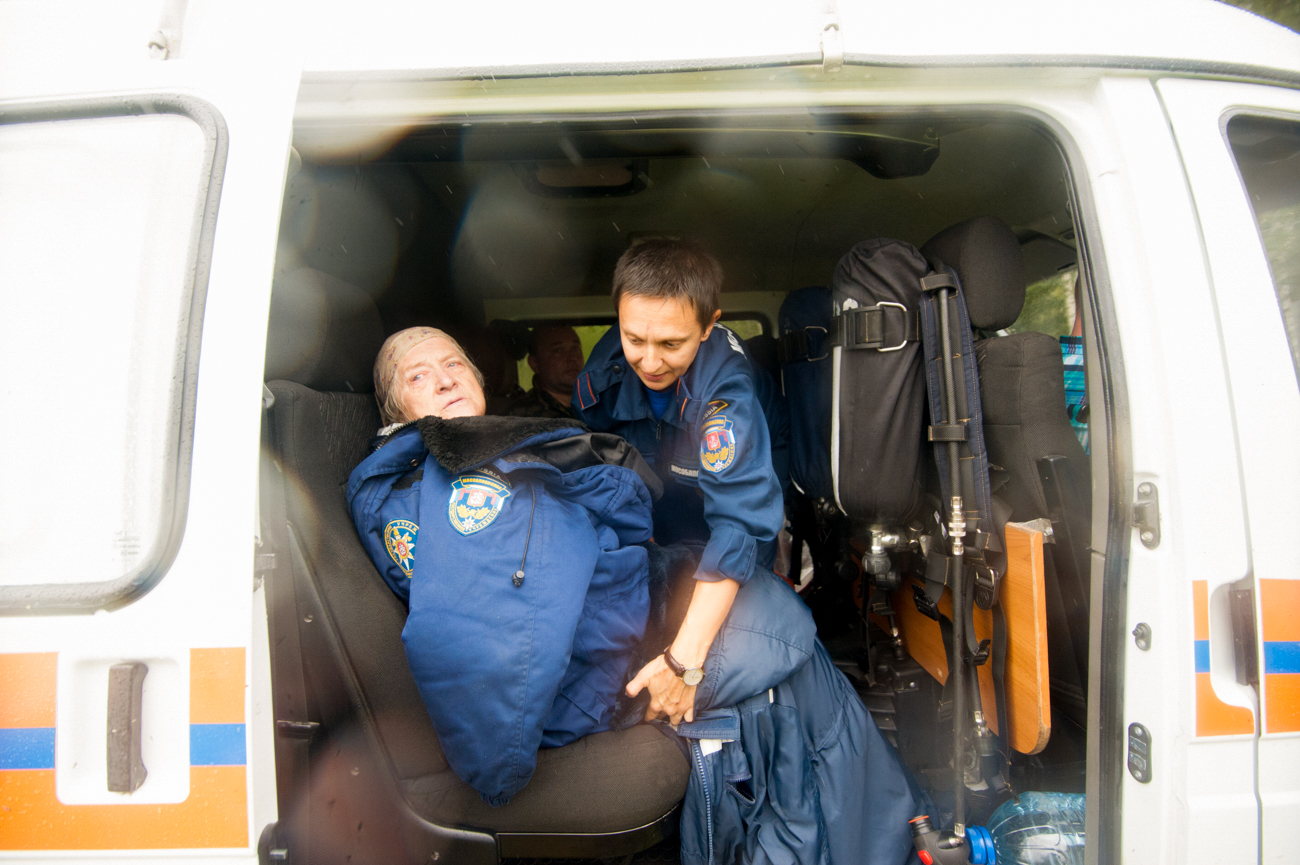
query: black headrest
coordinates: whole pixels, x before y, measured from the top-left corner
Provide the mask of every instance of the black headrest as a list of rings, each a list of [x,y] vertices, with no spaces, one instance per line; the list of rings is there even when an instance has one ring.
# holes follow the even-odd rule
[[[265,380],[282,379],[298,383],[320,391],[347,391],[367,393],[373,391],[373,363],[386,335],[374,300],[362,290],[338,278],[312,268],[300,268],[274,283],[268,328]]]
[[[775,379],[780,377],[780,364],[778,358],[777,340],[769,334],[759,334],[744,341],[753,361],[756,365],[772,374]]]
[[[1019,316],[1025,302],[1026,282],[1024,258],[1020,243],[1007,225],[998,217],[982,216],[962,222],[940,231],[920,249],[928,259],[938,259],[955,270],[962,284],[971,323],[974,327],[988,331],[996,331],[1011,325]]]

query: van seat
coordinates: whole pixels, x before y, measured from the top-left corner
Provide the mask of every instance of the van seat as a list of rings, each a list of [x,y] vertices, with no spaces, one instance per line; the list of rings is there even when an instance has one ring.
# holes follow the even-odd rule
[[[1064,368],[1058,340],[1046,334],[1030,331],[975,340],[974,347],[978,364],[986,446],[991,469],[996,468],[993,492],[1010,507],[1013,522],[1047,518],[1053,521],[1054,544],[1048,547],[1046,582],[1049,652],[1054,704],[1082,727],[1085,716],[1089,614],[1089,529],[1091,518],[1091,490],[1089,461],[1069,422],[1064,391]],[[972,326],[986,333],[1006,329],[1019,317],[1025,300],[1026,282],[1023,253],[1014,233],[1001,219],[985,215],[943,229],[922,247],[922,253],[953,268],[960,278]],[[1043,471],[1044,459],[1052,462],[1056,485],[1050,488]]]
[[[689,766],[677,746],[654,726],[640,725],[624,731],[595,734],[563,748],[541,750],[534,779],[504,808],[491,808],[449,769],[408,666],[400,636],[407,610],[382,581],[358,539],[345,503],[345,485],[352,468],[368,453],[368,443],[380,425],[373,395],[315,391],[294,382],[274,381],[267,384],[276,400],[272,410],[276,448],[287,483],[286,512],[304,551],[315,586],[330,613],[380,739],[408,803],[425,819],[445,826],[467,826],[505,832],[605,833],[641,827],[669,813],[684,795]]]
[[[275,400],[268,413],[269,449],[282,475],[286,539],[276,549],[296,548],[292,569],[274,569],[268,578],[295,579],[299,606],[307,595],[318,599],[333,634],[324,642],[302,638],[302,661],[312,719],[322,725],[313,738],[312,754],[322,753],[321,739],[369,735],[386,758],[394,785],[404,802],[391,802],[391,813],[411,811],[434,826],[526,834],[509,847],[500,843],[502,855],[574,855],[623,855],[631,837],[602,854],[589,838],[565,853],[565,838],[634,832],[666,818],[684,796],[690,766],[676,743],[651,725],[592,735],[563,748],[540,751],[535,777],[506,807],[491,808],[449,768],[407,663],[401,637],[407,610],[382,581],[356,535],[345,501],[346,478],[367,453],[380,421],[371,386],[370,365],[385,335],[372,301],[364,293],[332,277],[311,272],[273,290],[266,374],[287,373],[295,380],[269,380],[266,385]],[[666,829],[636,835],[648,846],[661,838]],[[312,757],[312,781],[323,765]],[[528,844],[535,836],[542,845],[530,854]],[[263,513],[274,512],[263,490]],[[351,682],[355,688],[327,684]],[[312,621],[298,614],[291,621]]]

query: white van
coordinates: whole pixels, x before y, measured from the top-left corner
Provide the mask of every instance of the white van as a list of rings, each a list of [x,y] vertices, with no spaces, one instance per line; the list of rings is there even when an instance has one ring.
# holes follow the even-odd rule
[[[369,385],[376,338],[416,323],[477,329],[494,320],[608,326],[612,262],[640,236],[694,236],[713,248],[727,271],[723,315],[744,336],[780,336],[777,309],[790,290],[829,282],[836,261],[859,240],[891,236],[916,244],[971,216],[998,216],[1021,242],[1037,318],[1009,328],[1052,330],[1076,310],[1061,286],[1079,276],[1091,448],[1090,589],[1074,621],[1077,682],[1053,681],[1050,740],[1013,763],[1013,787],[1086,793],[1088,863],[1300,862],[1300,554],[1293,537],[1300,515],[1300,35],[1216,2],[1046,3],[483,3],[8,0],[0,5],[0,369],[0,857],[31,862],[490,863],[513,858],[606,858],[667,849],[687,770],[646,736],[586,742],[543,756],[529,795],[492,814],[450,776],[400,655],[401,608],[374,575],[350,528],[340,489],[378,424]],[[942,757],[947,740],[921,741]]]

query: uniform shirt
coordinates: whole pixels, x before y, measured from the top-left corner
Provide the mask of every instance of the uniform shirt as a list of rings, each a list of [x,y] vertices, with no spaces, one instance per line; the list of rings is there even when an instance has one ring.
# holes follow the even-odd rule
[[[570,408],[566,407],[541,387],[535,385],[528,392],[510,405],[504,414],[508,416],[523,417],[564,418],[571,418],[576,417]]]
[[[1089,433],[1083,338],[1074,336],[1060,336],[1060,344],[1064,368],[1064,380],[1067,409],[1071,425],[1086,454],[1089,452]]]
[[[644,386],[624,357],[618,327],[611,328],[597,344],[576,383],[573,402],[579,418],[592,429],[619,434],[638,450],[664,484],[665,494],[654,507],[655,540],[662,544],[689,541],[706,543],[696,579],[730,578],[742,583],[748,580],[760,558],[769,561],[783,520],[782,490],[773,466],[768,423],[756,389],[757,373],[738,337],[720,324],[702,345],[691,366],[673,387],[671,400],[661,419],[655,417]]]

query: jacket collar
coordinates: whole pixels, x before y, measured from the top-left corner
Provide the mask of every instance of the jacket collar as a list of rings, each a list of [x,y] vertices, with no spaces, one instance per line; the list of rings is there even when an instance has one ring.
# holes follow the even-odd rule
[[[419,420],[416,424],[425,445],[431,454],[445,470],[454,475],[483,464],[526,445],[539,443],[588,431],[583,424],[573,419],[487,416],[442,419],[430,416]]]
[[[625,359],[620,349],[604,364],[583,373],[578,383],[581,408],[587,409],[599,401],[606,401],[611,418],[618,421],[656,420],[645,392],[645,386]],[[702,404],[692,393],[695,363],[674,385],[673,398],[662,417],[662,421],[686,430],[698,420]]]

